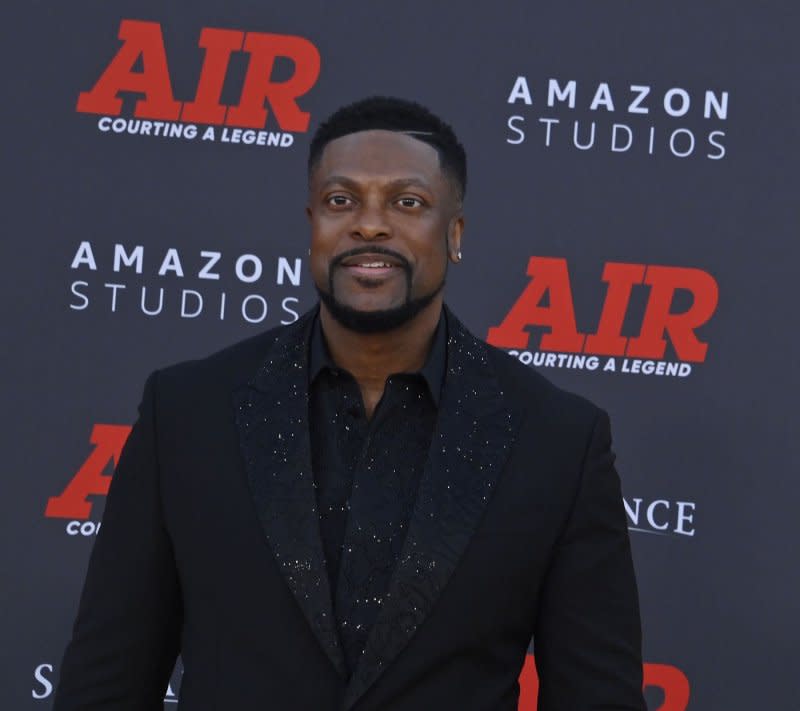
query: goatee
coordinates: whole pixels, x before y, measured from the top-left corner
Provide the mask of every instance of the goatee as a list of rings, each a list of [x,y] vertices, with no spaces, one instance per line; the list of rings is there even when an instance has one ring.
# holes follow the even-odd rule
[[[385,332],[393,330],[410,321],[431,304],[444,287],[445,279],[430,293],[413,299],[408,296],[404,302],[398,306],[387,309],[373,311],[362,311],[349,306],[338,301],[332,291],[326,292],[316,286],[320,300],[327,308],[332,317],[344,327],[357,333],[368,334]]]

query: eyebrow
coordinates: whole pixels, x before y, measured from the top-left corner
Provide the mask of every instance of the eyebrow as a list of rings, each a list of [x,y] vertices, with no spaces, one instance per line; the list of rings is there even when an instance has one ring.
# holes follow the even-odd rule
[[[428,191],[432,190],[431,185],[423,179],[415,177],[407,177],[393,180],[388,183],[387,187],[394,190],[410,187],[419,187]],[[324,189],[333,184],[339,184],[350,189],[357,189],[361,186],[357,181],[352,178],[341,175],[334,175],[329,177],[321,183],[321,188]]]

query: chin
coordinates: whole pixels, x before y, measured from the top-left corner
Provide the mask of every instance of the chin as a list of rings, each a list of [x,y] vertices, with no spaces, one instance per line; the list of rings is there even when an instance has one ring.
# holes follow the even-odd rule
[[[350,301],[342,300],[339,303],[346,308],[357,313],[372,314],[395,310],[404,306],[403,302],[398,300],[374,301],[365,302],[360,300],[354,300]]]

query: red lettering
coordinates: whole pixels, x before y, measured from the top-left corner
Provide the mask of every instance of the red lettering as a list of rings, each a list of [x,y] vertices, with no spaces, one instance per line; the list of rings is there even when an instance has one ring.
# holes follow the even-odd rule
[[[121,20],[118,37],[124,42],[91,90],[78,94],[77,111],[115,116],[121,113],[123,102],[119,95],[122,91],[143,94],[135,103],[134,116],[144,118],[192,122],[260,129],[265,127],[268,114],[265,103],[269,103],[279,127],[286,131],[307,131],[311,114],[300,110],[296,100],[311,89],[318,79],[321,62],[318,50],[309,40],[296,36],[207,28],[201,31],[199,45],[205,52],[194,100],[183,105],[174,98],[161,28],[159,23],[127,20]],[[250,56],[239,104],[229,108],[220,101],[232,53],[246,51]],[[295,69],[285,81],[273,81],[271,77],[277,58],[289,59]],[[133,70],[141,60],[141,70]]]
[[[699,269],[609,262],[605,264],[602,277],[608,286],[596,333],[585,336],[577,331],[572,295],[566,260],[558,258],[531,257],[526,270],[531,280],[500,325],[489,329],[486,341],[499,347],[519,349],[528,347],[531,326],[547,326],[551,331],[542,335],[539,347],[542,351],[551,351],[653,359],[663,359],[668,335],[678,358],[683,361],[701,362],[705,360],[708,345],[697,338],[694,331],[711,319],[718,302],[718,285],[711,275]],[[628,338],[621,334],[633,288],[637,284],[650,285],[649,298],[638,337]],[[687,290],[694,300],[685,312],[671,313],[674,295],[677,290]],[[549,300],[546,306],[541,304],[546,294]]]
[[[90,91],[80,93],[76,107],[79,112],[110,115],[120,115],[123,101],[118,97],[118,92],[132,92],[144,94],[144,98],[137,100],[134,111],[136,117],[170,120],[178,119],[182,105],[173,96],[161,29],[158,23],[122,19],[118,35],[123,44]],[[142,71],[133,71],[134,66],[141,56]]]
[[[584,348],[585,353],[614,356],[624,355],[628,338],[622,337],[621,333],[633,286],[642,282],[645,274],[645,265],[607,262],[601,279],[609,285],[596,334],[588,334]]]
[[[652,286],[639,337],[629,340],[626,356],[659,359],[664,356],[666,345],[664,333],[668,333],[678,358],[684,361],[701,362],[706,359],[707,343],[700,342],[693,331],[707,322],[715,311],[718,301],[718,285],[711,275],[699,269],[658,266],[648,266],[643,282]],[[670,312],[674,294],[677,289],[686,289],[692,294],[693,303],[686,312],[675,314]]]
[[[661,705],[652,711],[686,711],[690,698],[690,688],[688,680],[681,670],[673,666],[658,664],[644,663],[643,668],[643,688],[654,687],[659,688],[663,693],[664,699]],[[518,707],[518,711],[536,711],[539,686],[539,680],[533,655],[528,654],[519,678],[520,690],[520,697]]]
[[[181,115],[183,121],[218,125],[224,122],[227,107],[219,102],[232,53],[241,50],[244,40],[244,32],[211,28],[204,28],[200,34],[199,46],[205,49],[205,56],[199,79],[194,101],[185,103]]]
[[[536,669],[534,655],[527,653],[522,671],[519,678],[520,692],[520,696],[518,706],[518,711],[536,711],[537,705],[539,686],[539,681],[538,674]]]
[[[64,490],[61,495],[49,498],[44,516],[51,517],[77,519],[87,519],[90,515],[93,504],[86,499],[91,495],[107,495],[112,475],[106,475],[102,473],[113,460],[115,466],[131,429],[131,426],[95,424],[89,441],[96,446]]]
[[[664,695],[663,703],[654,711],[685,711],[688,706],[690,698],[690,687],[688,679],[681,670],[673,666],[668,665],[647,663],[644,667],[644,687],[655,687],[661,689]]]
[[[311,114],[300,110],[295,99],[307,93],[314,85],[320,72],[320,56],[316,47],[306,39],[296,36],[249,32],[246,36],[243,49],[251,54],[239,105],[229,108],[226,120],[227,125],[259,129],[264,128],[267,117],[265,101],[269,102],[280,128],[286,131],[307,131]],[[281,82],[270,81],[276,57],[289,58],[294,64],[294,73],[288,80]]]
[[[502,323],[489,329],[487,340],[490,344],[507,348],[527,348],[530,336],[526,329],[529,326],[546,326],[551,329],[541,337],[541,349],[546,350],[577,353],[581,352],[585,336],[577,331],[573,302],[566,260],[562,258],[531,257],[528,264],[527,273],[531,280]],[[544,306],[539,305],[546,293],[549,297],[549,304]]]

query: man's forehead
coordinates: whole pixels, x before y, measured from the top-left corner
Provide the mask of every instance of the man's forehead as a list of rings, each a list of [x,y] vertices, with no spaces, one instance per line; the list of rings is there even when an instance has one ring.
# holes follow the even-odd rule
[[[438,152],[433,146],[404,132],[378,129],[350,133],[332,140],[324,147],[312,177],[326,182],[330,175],[346,175],[357,179],[369,176],[379,176],[392,179],[402,176],[416,176],[423,182],[434,183],[445,178]]]
[[[350,133],[333,139],[327,143],[321,154],[320,163],[345,162],[372,162],[379,163],[383,160],[395,162],[399,161],[439,168],[439,152],[430,144],[416,137],[412,132],[377,129],[371,129]],[[425,132],[417,132],[419,136]]]

